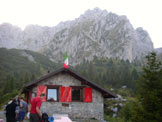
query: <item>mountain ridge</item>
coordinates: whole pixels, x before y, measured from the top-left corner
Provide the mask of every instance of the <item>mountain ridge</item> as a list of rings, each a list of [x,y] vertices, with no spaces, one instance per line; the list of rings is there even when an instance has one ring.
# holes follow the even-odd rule
[[[70,21],[63,22],[54,27],[49,27],[45,26],[43,27],[36,25],[31,25],[25,28],[20,35],[17,40],[21,40],[22,41],[17,41],[16,45],[12,44],[14,48],[22,49],[26,49],[42,53],[49,57],[52,60],[56,62],[62,61],[66,51],[69,53],[70,61],[73,66],[80,63],[84,60],[89,60],[89,61],[93,60],[95,56],[101,58],[117,58],[132,61],[136,59],[139,59],[154,49],[152,41],[149,35],[146,31],[141,28],[134,29],[132,25],[129,21],[126,16],[119,16],[111,12],[107,12],[106,10],[102,10],[98,8],[96,8],[92,10],[88,10],[83,14],[74,20]],[[3,32],[0,25],[0,46],[4,39],[2,35],[1,31]],[[8,37],[6,34],[5,38],[10,37],[16,38],[15,35],[11,33]],[[14,31],[15,33],[19,33],[19,31]],[[12,40],[9,38],[10,42]]]

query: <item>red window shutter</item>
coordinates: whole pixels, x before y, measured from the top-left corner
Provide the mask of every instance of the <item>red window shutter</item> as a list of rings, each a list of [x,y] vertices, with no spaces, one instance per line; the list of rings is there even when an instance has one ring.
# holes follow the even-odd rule
[[[60,101],[62,102],[66,102],[66,87],[61,87],[61,97]]]
[[[70,87],[66,87],[66,102],[71,102],[72,94],[72,88]]]
[[[84,103],[85,102],[92,102],[92,88],[85,88]]]
[[[37,86],[37,97],[41,96],[39,95],[43,93],[44,95],[45,93],[45,97],[46,95],[47,86],[41,85],[39,86]],[[45,98],[41,101],[45,102],[46,101],[46,96]]]

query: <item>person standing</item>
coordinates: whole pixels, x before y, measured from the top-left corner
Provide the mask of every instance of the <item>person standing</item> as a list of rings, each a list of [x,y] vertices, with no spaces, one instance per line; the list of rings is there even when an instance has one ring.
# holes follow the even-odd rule
[[[20,106],[19,111],[19,120],[20,122],[24,122],[25,115],[27,111],[27,103],[25,102],[23,97],[20,97],[20,104],[19,108]]]
[[[9,103],[6,107],[6,122],[16,122],[16,106],[17,108],[16,100],[13,100],[10,102]]]
[[[40,110],[42,102],[43,98],[44,100],[45,94],[40,94],[40,97],[34,97],[31,102],[30,115],[30,122],[41,122],[42,115]]]

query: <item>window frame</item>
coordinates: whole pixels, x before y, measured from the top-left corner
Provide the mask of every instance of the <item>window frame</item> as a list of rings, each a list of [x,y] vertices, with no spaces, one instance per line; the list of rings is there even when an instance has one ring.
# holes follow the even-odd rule
[[[72,97],[71,102],[84,102],[83,96],[84,88],[86,86],[70,86],[72,89]],[[76,90],[74,89],[79,90],[80,90],[80,100],[73,100],[73,89]]]
[[[56,89],[57,91],[57,100],[53,102],[59,102],[60,100],[59,101],[60,97],[60,90],[59,90],[61,86],[59,85],[46,85],[47,87],[46,96],[47,94],[46,100],[47,102],[51,102],[52,101],[48,100],[48,89]]]

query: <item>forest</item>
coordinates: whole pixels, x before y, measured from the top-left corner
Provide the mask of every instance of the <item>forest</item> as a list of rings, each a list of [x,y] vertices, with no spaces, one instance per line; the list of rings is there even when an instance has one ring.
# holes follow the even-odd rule
[[[105,100],[105,120],[112,122],[161,122],[162,120],[162,84],[162,64],[158,57],[157,57],[156,53],[150,53],[144,60],[140,61],[137,60],[132,62],[121,60],[117,58],[109,59],[99,59],[95,56],[93,61],[88,61],[84,60],[81,64],[74,66],[70,66],[75,70],[88,79],[100,85],[118,95],[124,99],[119,99]],[[22,89],[25,84],[37,79],[45,74],[49,71],[54,71],[59,68],[63,66],[63,64],[55,63],[50,60],[45,56],[31,51],[25,50],[10,49],[0,48],[0,107],[7,103],[9,99],[13,98],[17,95],[20,94]],[[113,108],[117,108],[118,111],[114,114]],[[33,59],[31,61],[31,55]],[[25,53],[26,55],[21,55]]]

